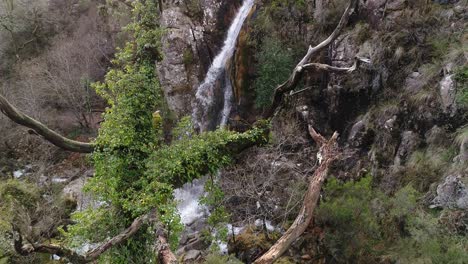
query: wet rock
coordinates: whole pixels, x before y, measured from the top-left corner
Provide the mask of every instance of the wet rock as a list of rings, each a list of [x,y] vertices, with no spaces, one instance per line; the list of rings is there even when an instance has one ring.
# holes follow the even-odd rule
[[[351,128],[348,136],[347,141],[351,146],[355,147],[359,147],[365,145],[369,140],[370,132],[367,126],[367,121],[363,119],[355,123]]]
[[[405,83],[404,89],[409,92],[413,93],[417,93],[418,92],[422,89],[425,84],[425,83],[422,79],[422,74],[418,72],[413,72],[406,78]]]
[[[185,251],[196,250],[204,250],[208,248],[209,246],[209,244],[200,237],[198,236],[188,241],[187,245],[185,247]]]
[[[77,205],[77,210],[83,210],[90,207],[96,208],[99,207],[100,202],[93,199],[93,197],[88,193],[84,193],[83,189],[87,181],[88,176],[93,175],[93,170],[89,170],[83,174],[83,176],[72,181],[67,184],[64,188],[62,192],[64,197],[68,199],[75,200]]]
[[[404,131],[401,136],[401,141],[394,160],[394,165],[399,166],[401,166],[405,164],[408,158],[416,149],[419,145],[420,144],[420,140],[418,135],[412,131]]]
[[[456,97],[456,88],[454,78],[454,74],[451,74],[451,71],[452,65],[450,64],[445,67],[444,68],[444,72],[445,74],[443,78],[439,83],[439,88],[441,99],[442,107],[442,111],[443,109],[444,113],[449,114],[453,116],[457,110],[455,101]]]
[[[202,39],[202,34],[203,28],[199,27],[195,27],[190,18],[184,14],[181,8],[177,7],[171,7],[163,11],[161,15],[161,26],[167,28],[167,32],[162,38],[162,51],[164,58],[156,64],[159,75],[161,86],[168,104],[169,108],[179,116],[185,115],[191,112],[190,103],[193,97],[193,87],[198,85],[199,81],[198,76],[201,66],[193,62],[199,60],[197,50],[197,39]]]
[[[433,0],[434,3],[441,4],[452,4],[457,2],[460,0]]]
[[[425,133],[425,137],[426,143],[430,146],[443,146],[449,143],[447,139],[448,139],[448,137],[444,129],[441,128],[436,125],[429,130]]]
[[[460,146],[459,155],[455,158],[455,162],[457,162],[463,164],[468,162],[468,137],[465,137],[460,144]]]
[[[468,209],[468,190],[467,186],[468,178],[466,174],[461,173],[457,174],[452,174],[446,177],[444,181],[437,186],[437,194],[432,203],[431,208],[441,207],[442,208],[449,208]]]
[[[190,250],[185,254],[184,259],[184,261],[187,262],[193,262],[198,259],[201,255],[201,251],[197,250]]]

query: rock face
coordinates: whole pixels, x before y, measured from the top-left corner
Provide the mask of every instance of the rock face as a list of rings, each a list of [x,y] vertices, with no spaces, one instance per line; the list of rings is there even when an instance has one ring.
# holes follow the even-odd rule
[[[468,209],[468,198],[467,177],[460,174],[453,174],[446,177],[444,182],[440,184],[437,188],[437,196],[434,198],[432,207],[454,208],[463,209]]]
[[[199,83],[199,74],[201,70],[201,65],[192,62],[200,60],[197,50],[197,39],[202,39],[202,28],[196,27],[188,16],[183,13],[181,8],[176,6],[164,9],[161,16],[161,26],[168,29],[162,40],[163,45],[162,50],[164,56],[163,60],[157,63],[157,69],[159,74],[161,86],[164,92],[169,108],[179,116],[181,116],[190,112],[190,103],[192,95],[192,88]]]
[[[453,78],[453,74],[451,74],[443,77],[439,84],[440,86],[440,93],[443,110],[446,114],[454,115],[456,111],[455,99],[456,93],[455,84]]]
[[[401,142],[395,157],[394,161],[394,165],[399,166],[404,165],[408,158],[414,151],[418,146],[420,142],[420,140],[417,134],[412,131],[404,131],[402,134],[401,138]]]
[[[205,0],[201,1],[193,1],[189,4],[182,1],[164,1],[163,8],[160,19],[161,26],[167,30],[162,38],[163,47],[162,52],[164,55],[163,59],[156,64],[161,86],[170,109],[179,117],[190,114],[191,112],[191,102],[194,96],[195,89],[203,79],[206,72],[212,60],[222,43],[225,31],[229,24],[230,20],[235,12],[237,1],[228,1]]]

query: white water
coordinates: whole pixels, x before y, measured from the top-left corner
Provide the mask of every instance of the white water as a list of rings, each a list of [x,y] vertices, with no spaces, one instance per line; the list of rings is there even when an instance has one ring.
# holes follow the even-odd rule
[[[245,0],[240,8],[229,29],[223,47],[212,63],[203,82],[197,89],[196,94],[193,116],[193,124],[202,131],[209,130],[212,124],[223,127],[227,124],[232,107],[233,95],[231,82],[226,68],[228,63],[232,57],[235,49],[237,39],[243,24],[249,13],[254,3],[254,0]],[[189,226],[195,222],[204,218],[209,214],[208,208],[199,203],[200,198],[204,195],[204,185],[206,177],[189,183],[174,191],[175,198],[178,202],[177,208],[181,217],[181,221],[185,226]],[[222,253],[227,253],[227,245],[216,240],[219,245]],[[216,91],[217,84],[222,83],[221,87],[222,91]],[[222,109],[214,107],[217,103],[222,105]],[[217,97],[222,95],[222,98]]]
[[[226,65],[233,55],[235,48],[237,39],[243,24],[249,13],[254,3],[254,0],[244,0],[242,6],[239,10],[228,31],[228,33],[221,51],[215,58],[207,73],[204,81],[198,88],[196,92],[196,103],[194,106],[194,110],[193,117],[194,125],[202,131],[207,131],[210,127],[210,123],[214,122],[213,118],[216,119],[216,125],[223,127],[227,124],[228,118],[231,110],[232,98],[232,88],[228,74],[226,71]],[[220,111],[216,109],[212,109],[219,98],[216,98],[216,84],[224,74],[225,77],[223,88],[220,88],[224,90],[219,94],[224,97],[222,101],[223,108],[221,113],[215,113],[214,117],[209,114],[214,111]]]
[[[174,190],[175,199],[178,203],[177,208],[179,212],[181,218],[181,222],[185,225],[190,225],[197,220],[203,217],[208,213],[206,207],[199,204],[199,199],[203,196],[204,192],[204,186],[206,178],[196,179],[191,183],[187,183],[180,188]]]

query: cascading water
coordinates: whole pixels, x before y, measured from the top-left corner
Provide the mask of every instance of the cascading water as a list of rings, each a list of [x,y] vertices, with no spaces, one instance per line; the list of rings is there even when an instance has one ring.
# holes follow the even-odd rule
[[[227,69],[230,61],[233,55],[237,39],[243,24],[249,13],[254,3],[254,0],[244,0],[242,6],[239,10],[228,31],[227,36],[221,51],[215,58],[207,73],[206,78],[196,91],[196,96],[193,108],[194,109],[192,117],[194,126],[201,131],[206,131],[214,129],[218,126],[222,127],[226,125],[232,108],[233,94],[231,82]],[[186,184],[182,187],[174,191],[175,198],[178,202],[178,210],[180,214],[182,223],[186,226],[185,233],[198,232],[201,230],[193,230],[201,223],[206,221],[206,217],[209,213],[207,208],[199,203],[200,198],[204,195],[204,184],[208,177],[203,178]],[[227,245],[219,243],[222,252],[227,253]]]
[[[193,125],[201,131],[205,131],[214,129],[218,126],[224,127],[227,123],[232,105],[232,87],[227,69],[227,65],[232,57],[235,49],[237,39],[243,24],[249,13],[254,3],[254,0],[244,0],[242,6],[239,10],[228,31],[228,33],[221,51],[215,58],[211,65],[203,82],[198,88],[196,92],[193,115]]]

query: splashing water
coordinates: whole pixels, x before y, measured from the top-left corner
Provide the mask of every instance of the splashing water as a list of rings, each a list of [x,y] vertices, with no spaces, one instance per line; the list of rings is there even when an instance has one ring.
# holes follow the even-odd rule
[[[202,131],[213,129],[219,126],[224,127],[227,123],[231,109],[232,99],[232,87],[226,67],[234,52],[237,39],[243,24],[249,13],[254,3],[254,0],[244,0],[242,6],[239,10],[228,31],[228,33],[221,51],[215,58],[207,73],[204,82],[198,88],[196,93],[193,116],[193,120],[194,126]]]
[[[175,199],[178,203],[177,208],[179,212],[181,218],[181,222],[185,225],[190,225],[197,220],[203,217],[207,214],[207,208],[199,203],[200,198],[204,195],[204,184],[206,180],[206,177],[202,178],[193,180],[193,182],[184,184],[181,188],[175,189],[174,192]]]

